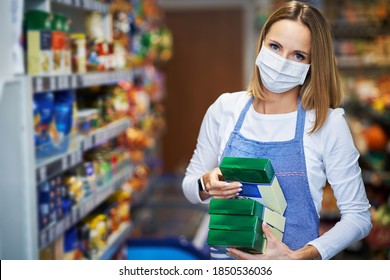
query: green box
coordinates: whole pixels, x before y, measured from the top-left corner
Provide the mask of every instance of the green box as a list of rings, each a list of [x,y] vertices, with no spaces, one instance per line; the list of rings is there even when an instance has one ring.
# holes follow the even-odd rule
[[[229,157],[224,157],[219,167],[225,180],[228,181],[234,181],[252,183],[270,183],[275,173],[270,160],[263,158],[251,158]]]
[[[209,229],[219,230],[242,231],[253,231],[258,233],[262,233],[262,219],[256,216],[231,215],[210,214]]]
[[[262,233],[258,233],[253,231],[240,231],[218,230],[209,230],[207,244],[217,249],[222,252],[226,252],[226,248],[231,247],[236,248],[249,253],[263,253],[266,247],[266,240]]]
[[[214,215],[225,216],[230,218],[226,218],[226,225],[230,225],[234,221],[239,225],[243,225],[243,223],[249,223],[251,218],[245,218],[245,216],[249,217],[253,216],[259,218],[259,224],[261,225],[262,221],[264,221],[269,225],[274,228],[283,233],[285,228],[285,217],[281,215],[281,214],[266,207],[255,200],[251,199],[241,198],[243,199],[218,199],[212,198],[210,202],[209,210],[210,218],[209,226],[212,222],[217,224],[216,218],[213,218]],[[237,229],[240,230],[245,230],[243,229]]]
[[[263,213],[264,206],[258,202],[254,200],[250,199],[218,199],[212,198],[210,201],[209,210],[209,214],[215,214],[238,215],[249,215],[253,216],[262,217]]]

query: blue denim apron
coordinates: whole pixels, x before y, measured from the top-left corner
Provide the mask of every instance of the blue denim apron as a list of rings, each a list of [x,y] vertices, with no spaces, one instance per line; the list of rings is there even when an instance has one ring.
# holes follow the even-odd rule
[[[319,226],[319,220],[310,191],[307,176],[303,142],[305,119],[306,111],[302,108],[300,98],[298,104],[298,109],[295,136],[292,140],[276,142],[262,142],[251,140],[243,136],[240,132],[241,127],[247,112],[253,101],[252,97],[247,103],[243,109],[233,131],[230,136],[223,152],[221,159],[226,156],[235,157],[262,158],[266,158],[270,159],[287,203],[287,207],[284,215],[286,218],[285,230],[282,241],[292,250],[296,250],[305,246],[308,242],[313,240],[319,236],[318,228]],[[219,253],[213,248],[211,248],[211,255],[212,259],[226,259],[227,255]]]

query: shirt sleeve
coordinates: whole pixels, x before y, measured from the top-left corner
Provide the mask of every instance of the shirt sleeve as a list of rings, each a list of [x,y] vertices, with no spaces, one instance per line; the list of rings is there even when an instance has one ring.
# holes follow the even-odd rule
[[[197,180],[205,173],[210,171],[214,168],[218,166],[218,152],[221,140],[218,135],[219,127],[219,119],[221,115],[221,103],[219,97],[208,109],[203,119],[200,129],[195,150],[186,171],[182,184],[183,191],[186,198],[193,203],[208,203],[210,200],[201,200],[199,193]]]
[[[341,216],[340,221],[335,224],[335,226],[318,238],[308,243],[316,247],[323,259],[329,259],[353,243],[367,236],[372,227],[371,221],[370,206],[365,190],[358,161],[360,155],[355,146],[347,123],[344,117],[344,109],[335,109],[330,114],[327,121],[324,125],[322,134],[323,152],[323,160],[327,176],[327,179],[333,190]]]

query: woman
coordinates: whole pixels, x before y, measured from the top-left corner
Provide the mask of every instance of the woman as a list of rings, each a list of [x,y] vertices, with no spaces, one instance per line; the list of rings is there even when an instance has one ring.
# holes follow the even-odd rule
[[[267,239],[267,248],[264,254],[249,254],[233,248],[228,249],[229,255],[238,259],[329,259],[354,242],[367,236],[372,226],[368,202],[358,163],[359,154],[354,145],[350,131],[344,117],[344,110],[338,107],[341,102],[341,95],[340,83],[332,45],[330,28],[321,13],[310,5],[294,1],[286,3],[271,15],[265,24],[260,34],[257,48],[257,56],[251,80],[247,91],[222,94],[208,110],[202,123],[196,149],[188,167],[183,182],[184,195],[193,203],[208,203],[211,198],[234,198],[241,190],[241,184],[237,182],[227,183],[218,179],[221,174],[218,166],[224,156],[267,158],[271,160],[287,202],[287,208],[285,212],[286,224],[282,242],[273,237],[268,227],[263,224],[263,230]],[[341,215],[340,221],[331,229],[320,237],[318,231],[323,189],[327,180],[334,192]],[[212,258],[228,258],[215,250],[212,250]]]

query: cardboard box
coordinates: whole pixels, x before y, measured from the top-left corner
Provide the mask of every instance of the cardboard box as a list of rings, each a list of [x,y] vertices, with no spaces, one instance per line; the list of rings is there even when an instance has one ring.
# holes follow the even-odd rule
[[[270,184],[274,176],[274,170],[271,163],[269,159],[259,158],[251,158],[229,157],[224,157],[219,167],[225,180],[228,181],[234,181],[252,183],[263,183]]]
[[[275,233],[279,236],[282,236],[285,228],[285,217],[278,213],[269,209],[253,199],[216,199],[212,198],[210,202],[209,211],[210,217],[209,228],[218,229],[229,229],[222,226],[218,227],[214,227],[218,224],[223,224],[229,227],[234,227],[238,230],[248,230],[244,226],[244,224],[248,225],[250,224],[255,225],[256,223],[255,219],[259,218],[260,229],[262,221],[264,221],[271,227],[279,231],[281,233]],[[235,222],[236,226],[233,226]]]
[[[280,214],[283,215],[287,206],[287,202],[286,201],[282,190],[279,184],[277,177],[275,176],[271,184],[270,185],[260,184],[258,185],[258,189],[261,195],[262,204]]]
[[[212,198],[210,201],[209,210],[209,214],[214,214],[237,215],[246,215],[262,217],[263,210],[264,206],[254,200],[250,199],[243,198],[239,199],[218,199]]]
[[[262,233],[262,219],[256,216],[231,215],[210,214],[209,229],[219,230],[242,231],[253,231],[258,233]]]
[[[262,233],[258,233],[254,231],[240,231],[218,230],[209,230],[207,244],[217,249],[222,252],[226,252],[226,247],[233,247],[249,253],[264,253],[266,246],[266,240]]]
[[[262,158],[250,158],[228,157],[224,157],[220,165],[220,169],[225,180],[228,181],[239,181],[243,184],[242,190],[239,194],[240,197],[249,197],[259,202],[269,208],[283,215],[287,206],[285,198],[276,176],[270,160]]]
[[[27,72],[30,75],[48,75],[52,74],[52,65],[53,61],[51,45],[52,47],[52,37],[50,15],[44,11],[32,10],[25,13],[25,21],[24,23],[26,43],[26,50]]]

